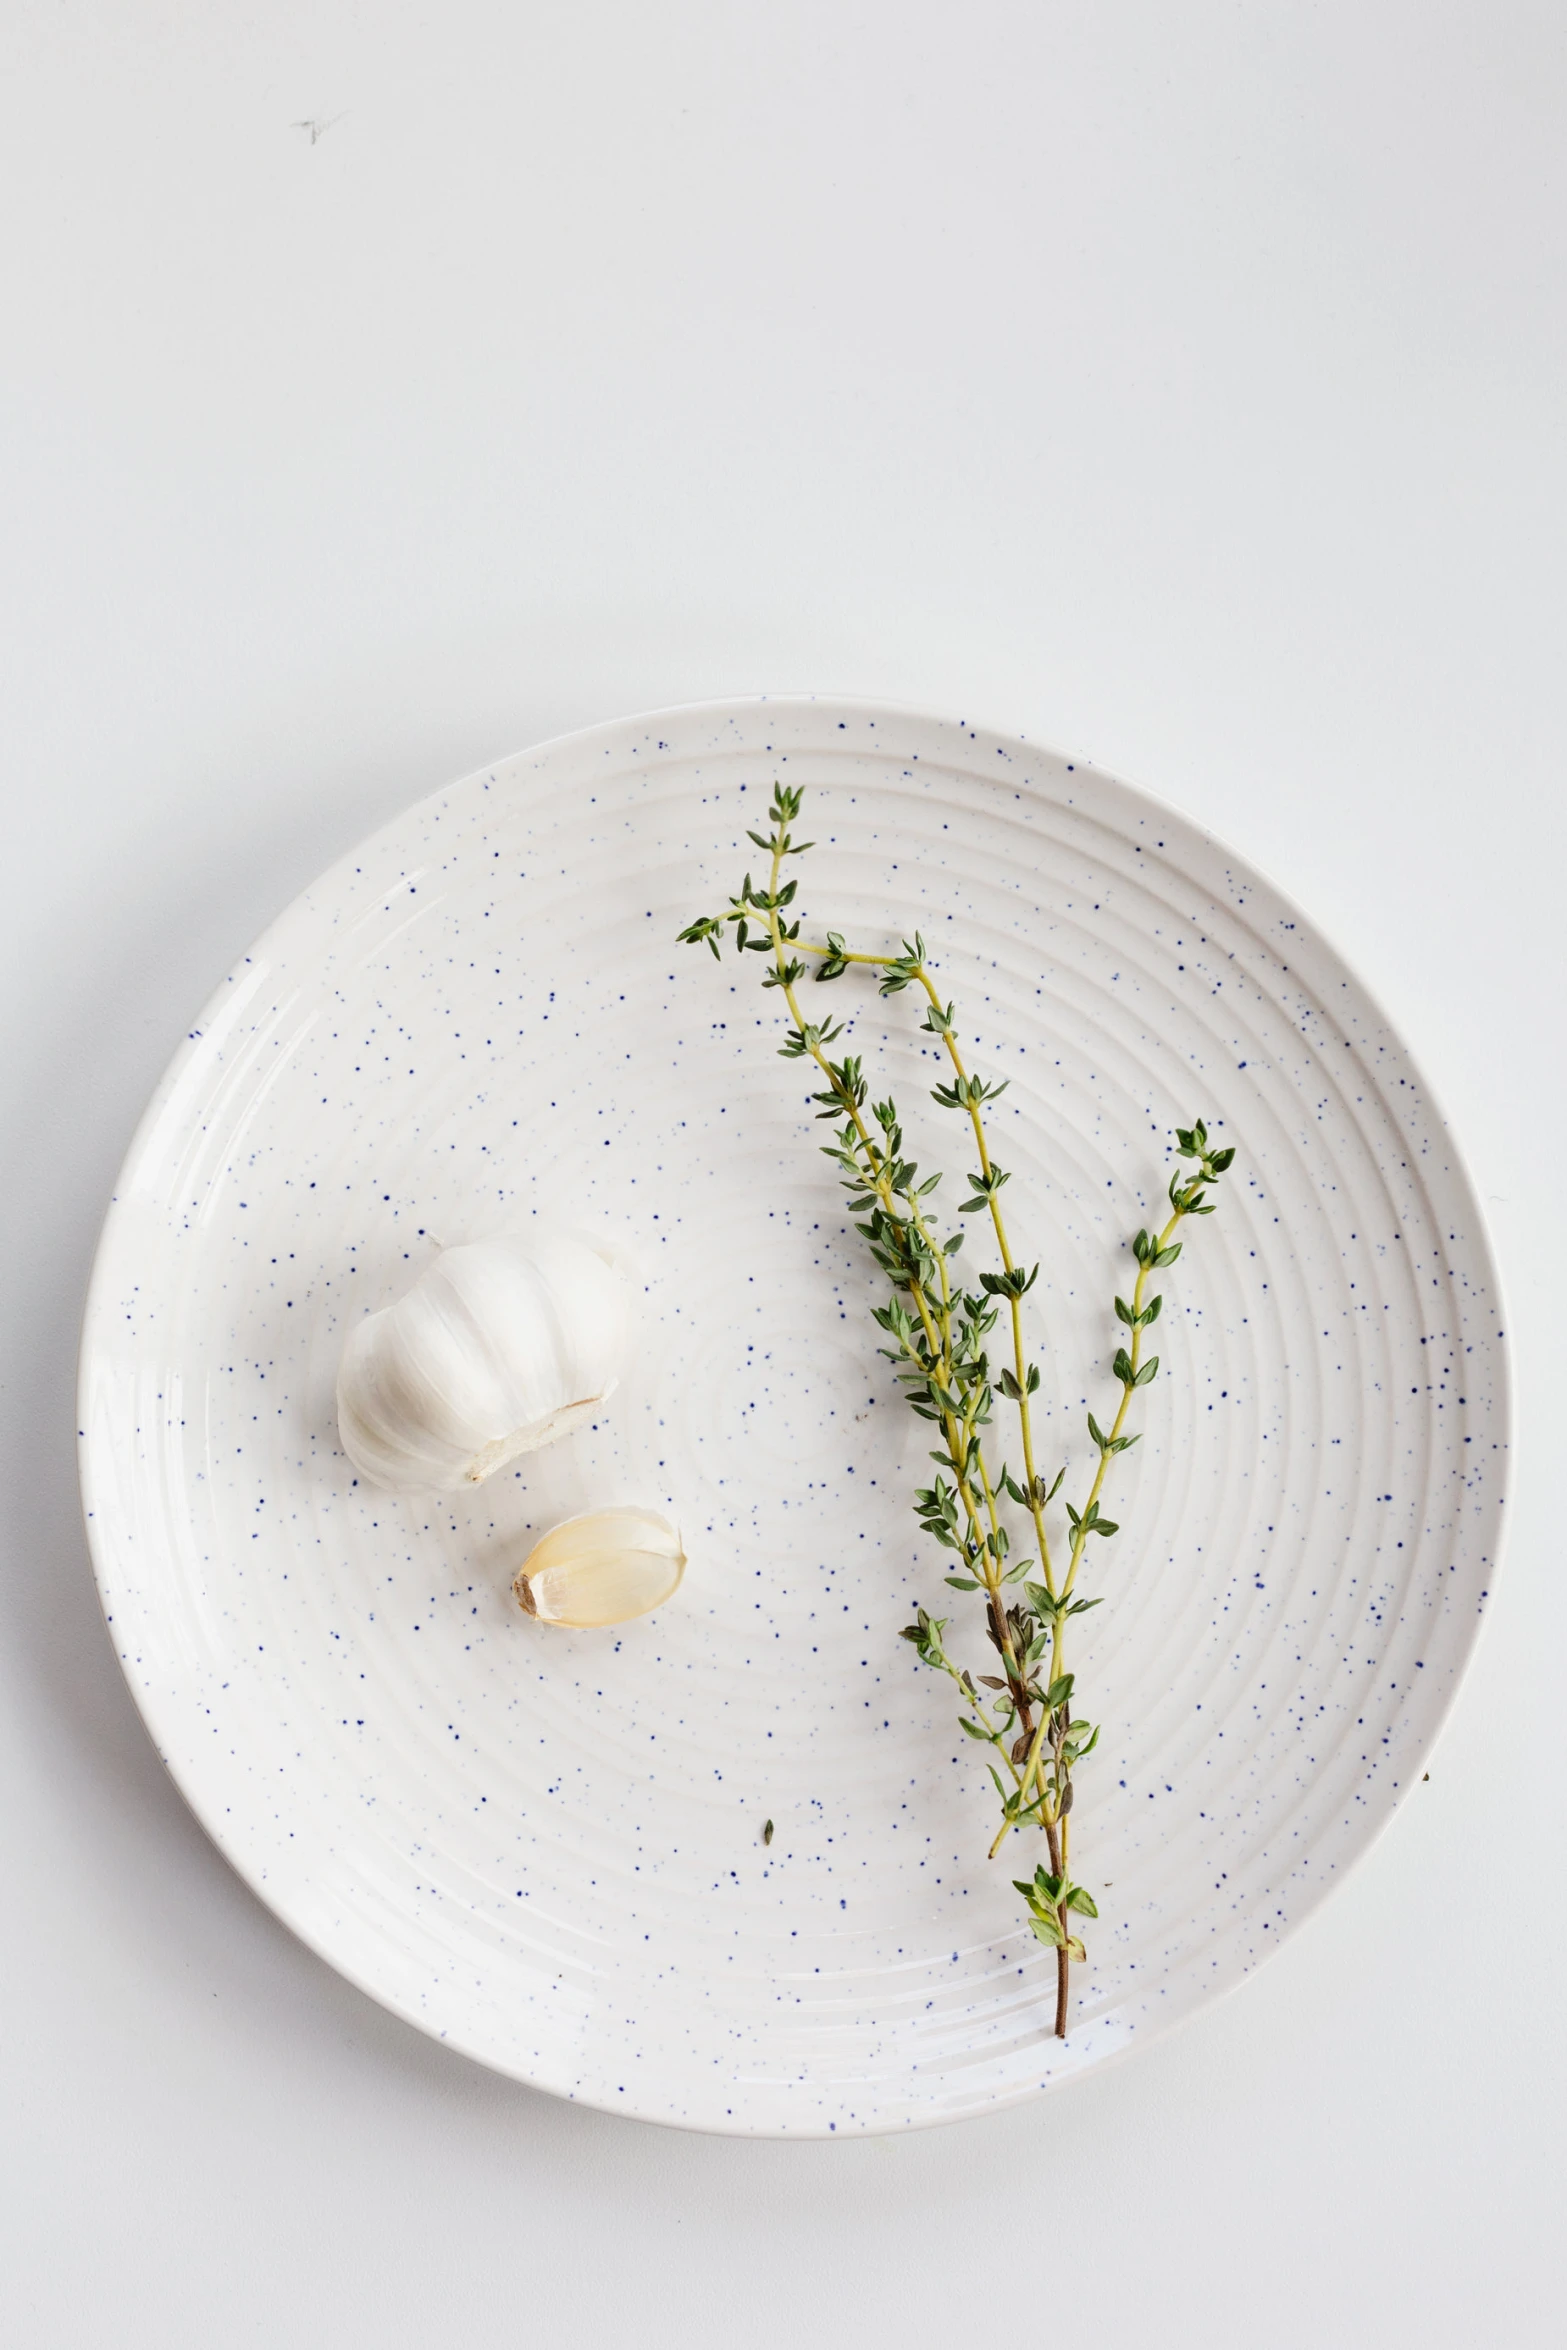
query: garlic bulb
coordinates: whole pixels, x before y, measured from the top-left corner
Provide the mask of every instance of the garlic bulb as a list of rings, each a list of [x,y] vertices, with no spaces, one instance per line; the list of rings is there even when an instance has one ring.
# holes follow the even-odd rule
[[[591,1417],[617,1385],[628,1350],[632,1319],[630,1295],[607,1250],[570,1233],[508,1234],[444,1250],[396,1304],[364,1320],[350,1334],[339,1371],[337,1396],[340,1437],[350,1461],[368,1480],[397,1491],[450,1491],[481,1481],[517,1455],[537,1449]]]
[[[614,1507],[564,1520],[538,1542],[514,1580],[514,1590],[522,1609],[546,1623],[583,1628],[609,1626],[646,1613],[671,1596],[680,1583],[687,1563],[678,1531],[658,1513],[639,1507]]]

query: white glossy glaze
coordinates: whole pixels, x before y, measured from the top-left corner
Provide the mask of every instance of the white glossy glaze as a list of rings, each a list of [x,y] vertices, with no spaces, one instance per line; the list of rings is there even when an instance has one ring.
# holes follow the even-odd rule
[[[520,755],[431,798],[322,878],[240,963],[178,1055],[127,1159],[94,1274],[83,1358],[84,1485],[112,1636],[159,1749],[219,1845],[286,1922],[374,1997],[495,2067],[611,2109],[712,2129],[797,2134],[896,2128],[985,2110],[1128,2049],[1242,1978],[1326,1895],[1416,1779],[1470,1651],[1494,1574],[1507,1469],[1507,1371],[1493,1267],[1476,1202],[1431,1095],[1377,1006],[1298,911],[1226,849],[1132,788],[968,724],[853,703],[798,700],[698,707],[608,726]],[[1144,1442],[1128,1459],[1077,1654],[1086,1709],[1107,1725],[1077,1809],[1079,1870],[1102,1904],[1070,2041],[1049,2038],[1048,1957],[1026,1937],[1007,1865],[986,1866],[992,1796],[943,1689],[895,1637],[918,1598],[959,1616],[907,1506],[926,1448],[875,1357],[871,1281],[756,972],[673,945],[677,927],[735,887],[775,773],[810,789],[801,900],[816,922],[877,944],[922,927],[981,1069],[1012,1080],[993,1121],[1037,1285],[1045,1452],[1081,1462],[1084,1405],[1104,1405],[1127,1238],[1164,1189],[1172,1124],[1200,1112],[1238,1154],[1229,1195],[1170,1280]],[[642,1341],[602,1421],[465,1494],[407,1500],[359,1487],[336,1444],[332,1389],[345,1334],[445,1245],[530,1213],[624,1235],[645,1267]],[[693,1563],[674,1602],[609,1634],[549,1631],[522,1618],[508,1586],[532,1539],[569,1512],[616,1501],[659,1505],[684,1528]],[[913,1011],[850,979],[830,999],[901,1103],[921,1157],[963,1166]]]

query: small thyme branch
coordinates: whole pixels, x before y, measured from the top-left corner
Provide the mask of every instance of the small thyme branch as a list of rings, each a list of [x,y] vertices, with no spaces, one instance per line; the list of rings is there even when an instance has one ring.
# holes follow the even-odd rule
[[[1072,1920],[1098,1916],[1092,1896],[1068,1873],[1076,1767],[1097,1746],[1100,1729],[1074,1714],[1075,1674],[1066,1667],[1066,1624],[1101,1601],[1075,1595],[1089,1537],[1113,1537],[1119,1529],[1101,1507],[1110,1461],[1139,1440],[1124,1431],[1133,1396],[1157,1375],[1158,1356],[1143,1359],[1143,1338],[1160,1316],[1162,1297],[1147,1297],[1148,1279],[1180,1258],[1179,1229],[1188,1217],[1213,1213],[1208,1193],[1233,1161],[1233,1150],[1212,1148],[1203,1121],[1176,1131],[1178,1153],[1196,1169],[1170,1178],[1170,1216],[1156,1235],[1140,1230],[1131,1246],[1138,1268],[1130,1301],[1115,1298],[1115,1315],[1130,1334],[1111,1366],[1121,1394],[1108,1434],[1087,1414],[1098,1463],[1081,1509],[1066,1502],[1065,1569],[1057,1579],[1044,1515],[1064,1482],[1038,1472],[1029,1404],[1042,1376],[1026,1349],[1022,1304],[1040,1274],[1015,1260],[1000,1195],[1010,1176],[994,1159],[982,1112],[1007,1086],[969,1074],[957,1037],[955,1007],[939,997],[919,933],[895,955],[854,950],[833,930],[820,943],[803,938],[785,863],[814,845],[792,839],[803,791],[775,785],[768,835],[747,834],[770,861],[761,890],[748,874],[722,914],[696,919],[679,936],[719,956],[724,942],[765,957],[762,985],[781,991],[791,1020],[780,1054],[810,1060],[826,1084],[812,1098],[833,1133],[823,1148],[836,1165],[858,1230],[893,1293],[872,1315],[892,1343],[882,1348],[912,1409],[938,1432],[935,1480],[913,1497],[921,1528],[956,1557],[950,1588],[984,1595],[987,1635],[1002,1671],[977,1677],[946,1650],[947,1622],[921,1608],[901,1636],[957,1686],[964,1704],[959,1727],[984,1747],[1002,1815],[991,1858],[1015,1827],[1042,1830],[1050,1861],[1017,1883],[1034,1935],[1057,1954],[1056,2034],[1066,2037],[1071,1967],[1086,1957]],[[809,957],[818,983],[839,979],[854,966],[876,969],[884,997],[916,985],[926,999],[923,1030],[940,1040],[952,1072],[932,1099],[968,1119],[978,1160],[958,1215],[987,1214],[1002,1270],[980,1272],[972,1291],[953,1278],[966,1230],[938,1237],[933,1199],[941,1174],[920,1178],[892,1099],[873,1103],[859,1056],[831,1057],[844,1025],[806,1020],[798,994]],[[1024,1470],[1021,1481],[986,1450],[996,1392],[1015,1407]],[[1012,1560],[1003,1502],[1025,1510],[1038,1557]],[[992,1377],[986,1344],[1006,1302],[1010,1360]],[[1007,1586],[1022,1583],[1022,1600],[1008,1600]]]

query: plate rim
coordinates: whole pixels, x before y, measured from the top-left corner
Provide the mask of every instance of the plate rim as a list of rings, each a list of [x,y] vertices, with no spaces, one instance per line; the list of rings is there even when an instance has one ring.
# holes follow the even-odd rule
[[[1111,786],[1188,829],[1266,887],[1338,963],[1399,1048],[1440,1130],[1473,1217],[1471,1241],[1497,1310],[1495,1396],[1488,1413],[1505,1456],[1495,1475],[1496,1530],[1486,1602],[1415,1757],[1423,1766],[1440,1745],[1473,1670],[1508,1557],[1517,1466],[1517,1400],[1508,1298],[1489,1217],[1468,1153],[1421,1056],[1334,933],[1250,854],[1158,792],[1023,731],[880,695],[796,691],[727,696],[665,704],[568,729],[501,755],[425,792],[348,846],[290,896],[209,991],[163,1069],[120,1157],[93,1252],[80,1323],[75,1389],[79,1493],[95,1589],[114,1658],[166,1775],[212,1844],[273,1918],[335,1973],[403,2023],[486,2070],[585,2109],[701,2135],[780,2141],[900,2134],[998,2114],[1099,2074],[1205,2016],[1243,1987],[1297,1934],[1307,1929],[1378,1847],[1420,1781],[1412,1770],[1353,1855],[1342,1862],[1273,1946],[1244,1971],[1173,2016],[1146,2018],[1135,2033],[1085,2067],[999,2090],[977,2111],[952,2114],[924,2110],[868,2122],[846,2133],[810,2115],[785,2128],[629,2108],[576,2090],[559,2089],[447,2030],[327,1948],[321,1938],[294,1918],[225,1836],[219,1821],[182,1774],[160,1739],[155,1694],[137,1686],[113,1636],[114,1559],[93,1505],[96,1470],[92,1423],[86,1405],[109,1307],[109,1276],[126,1212],[125,1182],[229,987],[301,905],[390,834],[449,796],[524,759],[586,749],[664,720],[754,717],[760,710],[840,710],[871,719],[884,715],[1012,744]]]

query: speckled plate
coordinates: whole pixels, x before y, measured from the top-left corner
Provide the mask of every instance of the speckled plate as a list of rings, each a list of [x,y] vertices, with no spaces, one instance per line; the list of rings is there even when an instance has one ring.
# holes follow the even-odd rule
[[[104,1233],[86,1317],[82,1473],[111,1636],[158,1748],[211,1835],[266,1902],[336,1968],[418,2026],[506,2073],[616,2111],[717,2130],[798,2135],[902,2128],[1004,2105],[1139,2044],[1236,1982],[1312,1912],[1416,1781],[1472,1646],[1494,1573],[1507,1471],[1507,1374],[1494,1272],[1477,1202],[1427,1088],[1383,1014],[1300,913],[1225,848],[1141,793],[1019,740],[892,708],[799,699],[704,706],[602,727],[517,756],[428,800],[323,877],[241,961],[180,1049],[132,1147]],[[673,945],[675,930],[736,886],[775,774],[809,788],[803,905],[868,945],[923,928],[983,1070],[1011,1080],[994,1122],[1037,1286],[1044,1451],[1082,1467],[1085,1403],[1106,1410],[1127,1239],[1165,1187],[1173,1124],[1201,1112],[1238,1153],[1227,1196],[1171,1278],[1145,1440],[1124,1465],[1077,1655],[1081,1697],[1106,1731],[1081,1780],[1075,1861],[1102,1908],[1067,2042],[1051,2038],[1051,1961],[1024,1930],[1007,1860],[986,1865],[994,1796],[940,1684],[896,1637],[919,1599],[963,1620],[908,1509],[926,1445],[873,1350],[872,1283],[757,972]],[[532,1214],[563,1215],[629,1241],[647,1274],[640,1358],[598,1425],[463,1498],[414,1506],[357,1485],[334,1439],[333,1376],[344,1333],[447,1244]],[[662,1503],[684,1527],[692,1566],[675,1603],[613,1634],[548,1631],[518,1614],[507,1587],[530,1538],[567,1512],[616,1499]],[[930,1163],[957,1150],[916,1013],[850,978],[833,995]]]

